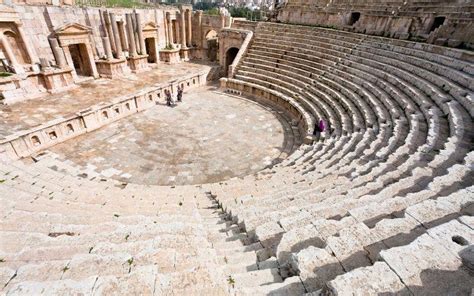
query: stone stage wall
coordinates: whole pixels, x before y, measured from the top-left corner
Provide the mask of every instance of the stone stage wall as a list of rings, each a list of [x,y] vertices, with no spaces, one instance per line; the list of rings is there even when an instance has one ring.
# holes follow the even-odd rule
[[[357,0],[353,1],[341,0],[288,0],[277,4],[277,20],[284,23],[315,25],[330,27],[356,32],[403,39],[411,39],[417,41],[425,41],[439,45],[474,49],[474,32],[473,19],[474,7],[471,1],[466,0],[442,1],[386,1],[382,0],[374,1]]]
[[[205,15],[200,11],[193,11],[190,5],[169,6],[151,9],[134,9],[116,8],[108,9],[89,7],[38,5],[18,5],[0,5],[0,48],[1,72],[9,72],[10,76],[0,78],[0,103],[10,104],[27,99],[35,98],[47,93],[54,93],[68,89],[85,80],[102,77],[112,79],[119,76],[126,76],[132,72],[136,73],[160,66],[160,62],[175,63],[192,59],[207,59],[207,47],[206,34],[213,30],[218,33],[222,28],[231,26],[232,18],[223,15],[211,16]]]

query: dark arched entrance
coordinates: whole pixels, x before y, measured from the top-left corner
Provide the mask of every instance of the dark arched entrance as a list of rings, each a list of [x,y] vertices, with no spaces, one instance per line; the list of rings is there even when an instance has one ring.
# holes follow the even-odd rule
[[[348,20],[348,25],[351,26],[355,24],[360,18],[361,14],[360,12],[352,12],[350,15],[349,22]]]
[[[218,35],[216,31],[212,30],[211,30],[207,32],[205,36],[206,42],[203,47],[207,49],[207,56],[209,60],[213,62],[217,60],[218,46]]]
[[[232,47],[228,49],[225,56],[225,73],[228,73],[228,69],[229,67],[233,62],[236,56],[239,51],[239,48]]]

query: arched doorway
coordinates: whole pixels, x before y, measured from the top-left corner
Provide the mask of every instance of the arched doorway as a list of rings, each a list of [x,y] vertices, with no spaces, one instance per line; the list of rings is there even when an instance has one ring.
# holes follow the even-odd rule
[[[361,14],[360,12],[352,12],[350,15],[348,23],[349,27],[350,26],[354,25],[360,18]]]
[[[209,60],[213,62],[217,60],[218,46],[218,35],[216,31],[215,30],[211,30],[206,33],[205,37],[206,41],[204,45],[207,50],[207,56]]]
[[[239,51],[239,48],[233,47],[232,47],[228,49],[225,55],[225,73],[228,73],[228,69],[229,67],[233,62],[236,56]]]

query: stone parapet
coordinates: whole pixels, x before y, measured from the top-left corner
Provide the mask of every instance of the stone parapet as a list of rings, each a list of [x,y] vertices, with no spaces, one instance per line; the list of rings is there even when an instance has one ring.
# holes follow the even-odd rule
[[[156,105],[158,101],[163,100],[165,90],[176,91],[178,85],[183,85],[188,88],[200,86],[206,84],[207,71],[202,72],[148,87],[135,93],[111,99],[110,101],[101,103],[80,111],[73,115],[68,117],[58,118],[31,129],[26,130],[10,135],[4,140],[0,142],[0,159],[17,159],[31,155],[54,145],[85,133],[90,132],[103,126],[130,115],[147,109]]]
[[[314,126],[315,122],[314,118],[295,100],[278,92],[259,85],[229,78],[220,78],[220,88],[226,91],[237,91],[237,94],[242,95],[242,94],[257,101],[262,100],[267,101],[271,101],[272,104],[278,106],[286,111],[297,123],[302,139],[305,144],[311,144],[314,140],[312,133],[312,127]]]

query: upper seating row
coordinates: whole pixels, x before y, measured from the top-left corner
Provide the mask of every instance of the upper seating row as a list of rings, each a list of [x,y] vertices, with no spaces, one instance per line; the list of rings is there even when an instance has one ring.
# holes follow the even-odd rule
[[[465,250],[474,240],[472,233],[474,162],[473,137],[474,96],[473,55],[468,52],[320,28],[267,23],[258,25],[250,47],[237,67],[233,85],[251,83],[269,91],[276,91],[295,100],[317,121],[323,118],[328,124],[328,131],[316,138],[314,145],[304,145],[287,160],[263,172],[256,178],[249,177],[227,181],[223,184],[211,184],[206,187],[234,221],[246,231],[254,242],[261,242],[269,256],[276,256],[283,277],[299,277],[308,292],[323,290],[337,294],[346,291],[363,289],[369,293],[386,292],[418,293],[424,289],[414,277],[423,277],[423,283],[438,280],[435,274],[425,274],[423,270],[445,267],[457,278],[451,282],[442,281],[429,287],[443,293],[446,287],[461,292],[469,290],[473,280],[460,268]],[[436,253],[444,251],[436,246],[436,234],[446,230],[442,245],[448,247],[454,241],[458,246],[453,257],[437,266]],[[403,256],[411,259],[410,264],[420,264],[409,276],[404,273],[404,265],[396,261]],[[380,280],[380,285],[360,286],[359,279],[374,281],[370,277]],[[436,249],[432,256],[414,251],[421,246]]]

